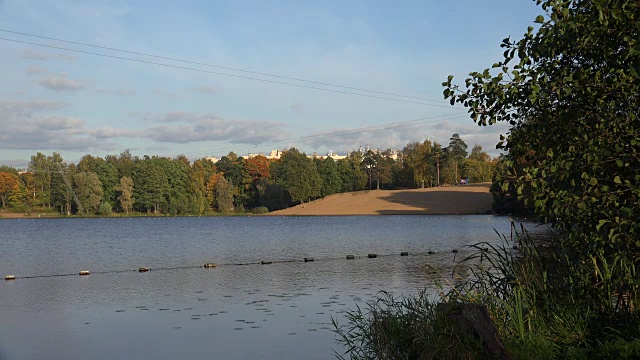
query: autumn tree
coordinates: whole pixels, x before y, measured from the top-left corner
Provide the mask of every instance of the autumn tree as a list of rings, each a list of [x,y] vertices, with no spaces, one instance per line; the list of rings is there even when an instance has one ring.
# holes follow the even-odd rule
[[[5,208],[10,195],[18,188],[19,181],[15,175],[5,172],[0,172],[0,199],[2,202],[2,208]]]
[[[217,197],[216,192],[217,184],[224,175],[221,173],[212,173],[205,185],[206,193],[207,200],[210,207],[217,207]]]
[[[134,200],[133,196],[134,186],[133,180],[129,177],[123,176],[120,180],[119,184],[114,187],[114,191],[121,193],[117,197],[121,207],[127,215],[133,208]]]

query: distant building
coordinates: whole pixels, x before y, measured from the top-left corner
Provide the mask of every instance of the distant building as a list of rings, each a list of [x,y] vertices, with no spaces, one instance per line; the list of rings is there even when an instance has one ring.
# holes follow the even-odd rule
[[[283,152],[279,150],[271,150],[270,154],[268,155],[263,154],[265,153],[249,153],[246,158],[252,158],[258,156],[263,156],[270,160],[275,160],[280,159],[281,156]]]
[[[220,159],[216,157],[206,157],[205,159],[210,161],[214,163],[217,163]]]
[[[326,158],[332,158],[332,159],[337,161],[338,160],[347,158],[347,155],[343,156],[339,155],[332,150],[330,150],[327,154],[327,155],[322,156],[318,156],[317,153],[314,152],[313,156],[308,156],[311,158],[318,158],[322,160]]]

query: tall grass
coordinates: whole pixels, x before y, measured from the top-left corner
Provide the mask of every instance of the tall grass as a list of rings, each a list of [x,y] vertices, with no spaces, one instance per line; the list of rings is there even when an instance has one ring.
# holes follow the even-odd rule
[[[514,235],[509,238],[500,235],[503,244],[480,243],[472,246],[475,251],[461,262],[460,266],[471,266],[471,276],[430,298],[424,290],[415,296],[398,299],[384,292],[364,309],[358,308],[347,313],[347,325],[334,324],[339,343],[348,351],[344,354],[336,354],[338,358],[365,359],[484,359],[481,343],[455,335],[450,326],[436,315],[435,309],[438,302],[480,303],[485,305],[512,359],[577,359],[600,358],[632,359],[640,358],[640,315],[637,305],[637,289],[620,290],[620,275],[611,271],[610,260],[600,256],[580,260],[555,245],[560,242],[553,238],[538,246],[522,226],[518,231],[513,224]]]

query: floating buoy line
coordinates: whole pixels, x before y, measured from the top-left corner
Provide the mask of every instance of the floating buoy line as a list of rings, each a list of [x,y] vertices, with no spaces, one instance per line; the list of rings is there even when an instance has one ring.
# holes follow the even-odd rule
[[[348,260],[363,259],[375,259],[379,257],[388,257],[395,256],[406,257],[411,254],[407,251],[403,251],[399,253],[387,254],[368,253],[367,255],[357,256],[353,254],[349,254],[344,257],[331,257],[323,258],[305,257],[301,259],[265,260],[249,262],[235,263],[206,263],[202,265],[196,265],[153,268],[142,266],[132,270],[114,270],[96,271],[84,270],[74,273],[51,274],[43,275],[18,276],[13,274],[5,275],[5,281],[13,281],[19,279],[31,279],[56,277],[79,276],[87,277],[91,274],[105,274],[126,273],[135,272],[144,273],[152,271],[160,271],[177,270],[201,268],[212,269],[220,267],[235,266],[262,265],[272,265],[270,264],[301,262],[305,263],[319,261],[323,261],[344,259]],[[424,252],[414,252],[410,255],[417,256],[435,255],[439,253],[432,250]],[[459,249],[454,249],[449,252],[454,254],[454,262]],[[482,247],[481,252],[486,252],[488,249]],[[470,248],[469,252],[478,251]]]

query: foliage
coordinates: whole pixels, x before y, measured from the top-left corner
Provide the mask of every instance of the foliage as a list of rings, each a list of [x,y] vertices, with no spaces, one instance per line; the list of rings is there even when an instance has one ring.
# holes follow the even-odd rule
[[[133,170],[132,177],[133,183],[137,185],[134,188],[133,196],[135,200],[134,208],[139,211],[158,213],[167,208],[170,188],[169,182],[163,165],[166,165],[167,161],[156,158],[152,159],[147,159],[136,162]]]
[[[546,15],[537,16],[538,31],[531,27],[520,41],[503,40],[504,59],[494,64],[493,68],[471,73],[464,92],[453,85],[451,76],[445,84],[444,96],[468,107],[472,117],[480,126],[506,120],[511,126],[510,133],[502,147],[509,151],[506,161],[509,172],[504,187],[513,183],[518,194],[526,201],[531,201],[538,216],[566,234],[562,241],[580,260],[594,258],[593,269],[597,275],[593,285],[599,287],[603,268],[617,281],[610,290],[621,296],[629,297],[624,307],[640,307],[640,274],[636,271],[640,266],[640,221],[640,201],[640,113],[640,3],[633,1],[540,1]]]
[[[342,180],[339,173],[338,166],[332,157],[328,157],[323,160],[317,159],[316,163],[317,165],[318,172],[322,180],[321,192],[321,196],[327,196],[336,193],[340,192],[342,188]]]
[[[259,202],[261,206],[265,207],[270,211],[274,211],[286,208],[290,204],[290,199],[286,191],[282,186],[277,183],[270,182],[263,179],[258,184],[259,198]]]
[[[120,192],[118,199],[121,207],[127,215],[133,208],[134,201],[133,194],[133,190],[134,185],[133,181],[130,177],[124,176],[120,179],[120,183],[116,186],[114,188],[115,191]]]
[[[445,170],[452,167],[447,161],[447,149],[441,149],[440,144],[427,141],[408,144],[403,152],[372,150],[351,152],[348,157],[335,161],[332,157],[311,159],[294,148],[284,152],[280,160],[272,161],[263,156],[242,158],[231,152],[215,164],[207,159],[198,159],[192,163],[182,154],[173,159],[156,156],[135,157],[127,150],[117,155],[107,155],[103,158],[90,155],[83,156],[78,164],[68,163],[57,152],[49,156],[41,153],[32,156],[28,171],[18,176],[18,188],[6,200],[14,208],[54,208],[61,213],[70,215],[85,208],[75,200],[78,191],[86,191],[73,184],[76,173],[94,173],[102,185],[102,201],[112,205],[112,211],[127,213],[136,212],[177,215],[184,214],[203,214],[220,207],[216,189],[219,181],[223,178],[230,184],[233,197],[233,207],[251,209],[262,205],[272,211],[285,208],[291,205],[336,193],[356,191],[372,188],[390,189],[437,185],[440,181],[439,168],[443,165],[443,179],[449,180],[454,177]],[[480,149],[463,162],[472,164],[464,168],[474,180],[483,181],[489,160]],[[5,167],[13,173],[16,169]],[[94,207],[90,212],[100,210]]]
[[[234,210],[233,201],[233,185],[222,176],[216,184],[216,199],[217,197],[218,210],[223,213],[229,213]]]
[[[336,357],[343,360],[347,354],[350,359],[366,360],[390,359],[472,359],[477,358],[479,344],[472,340],[464,339],[454,332],[447,324],[436,317],[437,298],[430,298],[426,290],[422,290],[415,296],[404,297],[397,299],[392,294],[382,291],[374,302],[368,303],[364,310],[358,306],[355,310],[346,310],[347,325],[341,325],[332,317],[333,326],[337,335],[337,341],[347,351],[343,354],[336,352]]]
[[[269,212],[269,210],[267,207],[263,206],[259,206],[252,209],[252,211],[253,214],[264,214]]]
[[[5,165],[0,165],[0,173],[8,173],[13,175],[17,177],[19,174],[18,170],[16,168]]]
[[[103,201],[100,205],[98,210],[97,214],[102,215],[110,215],[112,212],[112,205],[108,202]]]
[[[4,172],[0,172],[0,199],[2,204],[2,208],[5,208],[8,200],[11,194],[18,189],[18,179],[16,175],[9,173]]]
[[[322,180],[315,165],[312,160],[305,155],[294,148],[291,148],[282,155],[279,163],[275,163],[272,170],[277,183],[281,185],[287,192],[292,202],[297,203],[311,200],[320,196]]]
[[[93,212],[93,213],[97,212],[99,206],[102,200],[103,193],[102,190],[102,185],[96,174],[91,172],[79,172],[73,176],[76,192],[78,200],[82,206],[82,213]]]
[[[391,359],[482,358],[479,344],[455,337],[439,336],[447,333],[447,324],[441,322],[434,312],[436,302],[482,303],[486,306],[510,357],[514,359],[543,359],[634,358],[640,349],[640,312],[611,314],[598,311],[609,307],[612,300],[599,288],[591,286],[593,273],[589,263],[577,264],[556,248],[541,249],[523,229],[519,231],[514,227],[515,238],[510,240],[502,235],[503,245],[481,243],[471,246],[475,251],[458,265],[471,269],[471,276],[467,280],[457,281],[447,292],[439,287],[439,295],[430,299],[425,296],[424,290],[416,296],[408,296],[398,300],[384,292],[364,310],[358,309],[347,312],[347,325],[340,326],[334,321],[339,343],[343,344],[352,359]]]

